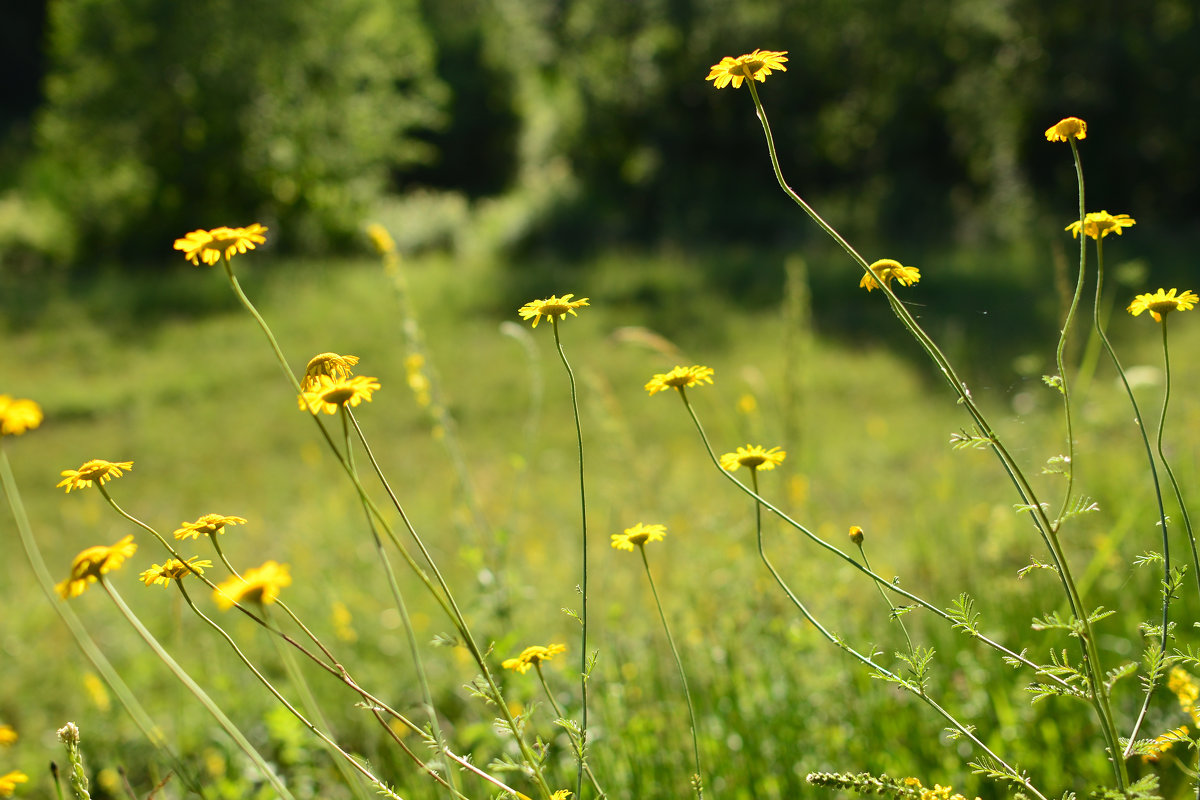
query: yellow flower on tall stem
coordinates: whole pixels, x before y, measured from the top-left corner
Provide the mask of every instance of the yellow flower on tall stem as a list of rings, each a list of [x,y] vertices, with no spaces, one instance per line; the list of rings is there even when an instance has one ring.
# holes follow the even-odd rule
[[[1067,142],[1072,139],[1081,140],[1086,138],[1087,126],[1086,122],[1076,117],[1066,117],[1045,131],[1046,140],[1053,142],[1058,141]]]
[[[1195,292],[1188,290],[1176,295],[1177,290],[1173,288],[1165,293],[1161,287],[1157,292],[1137,295],[1126,310],[1133,316],[1137,316],[1147,310],[1156,321],[1162,322],[1168,312],[1192,310],[1200,298]]]
[[[768,450],[758,445],[748,444],[744,447],[739,446],[735,452],[723,454],[720,458],[720,464],[726,471],[735,471],[740,465],[753,469],[771,470],[783,462],[787,453],[776,446]]]
[[[102,575],[120,567],[124,561],[136,552],[137,546],[130,533],[112,546],[94,546],[81,551],[73,560],[70,577],[66,580],[56,585],[56,590],[65,599],[77,597]]]
[[[703,383],[713,384],[713,378],[714,370],[708,366],[694,365],[689,367],[677,366],[667,373],[655,374],[644,387],[651,397],[657,393],[672,388],[680,390]]]
[[[192,574],[202,575],[205,569],[212,567],[212,562],[208,560],[198,560],[199,556],[193,556],[184,561],[173,558],[169,559],[162,565],[155,564],[151,568],[140,573],[139,578],[146,586],[160,585],[167,587],[175,580],[180,580]]]
[[[880,259],[870,265],[871,275],[864,274],[860,281],[859,286],[869,292],[879,287],[879,282],[890,286],[890,282],[894,279],[905,287],[918,283],[920,279],[920,273],[917,268],[905,266],[892,259]]]
[[[64,479],[56,485],[56,489],[65,487],[67,494],[73,489],[90,488],[95,482],[101,485],[114,478],[121,477],[124,471],[132,470],[133,462],[112,462],[101,459],[95,459],[85,462],[78,470],[64,470],[60,474]]]
[[[661,524],[644,525],[640,522],[625,530],[622,534],[611,534],[612,546],[616,549],[632,552],[636,546],[641,547],[649,542],[662,541],[666,534],[666,526]]]
[[[373,392],[380,389],[381,385],[376,378],[361,376],[339,379],[335,379],[325,375],[316,375],[316,386],[302,392],[299,396],[298,401],[300,410],[307,410],[314,414],[323,411],[328,414],[335,414],[340,408],[357,406],[363,401],[371,401]]]
[[[348,379],[352,374],[352,369],[359,361],[359,357],[352,355],[341,355],[333,353],[321,353],[311,359],[306,366],[302,385],[305,390],[315,389],[320,385],[319,376],[328,376],[336,381]]]
[[[236,254],[243,254],[266,242],[263,235],[268,229],[260,224],[256,223],[246,227],[233,228],[223,226],[209,230],[198,230],[190,232],[183,238],[175,240],[173,248],[182,251],[187,259],[198,266],[201,260],[207,265],[215,265],[223,257],[228,260]]]
[[[566,645],[558,643],[554,643],[547,646],[531,646],[524,649],[518,656],[504,660],[501,665],[504,669],[513,670],[521,674],[525,673],[531,668],[551,659],[556,655],[566,651]]]
[[[38,428],[44,417],[42,410],[36,402],[26,399],[15,399],[8,395],[0,395],[0,436],[9,435],[20,435],[29,430]]]
[[[1073,222],[1063,229],[1072,233],[1073,238],[1078,238],[1081,228],[1085,235],[1098,240],[1113,232],[1122,235],[1122,229],[1135,225],[1136,221],[1127,214],[1112,215],[1103,210],[1099,212],[1090,212],[1086,214],[1083,226],[1079,221]]]
[[[288,565],[269,560],[259,567],[248,570],[241,576],[233,576],[217,586],[214,595],[214,600],[221,609],[229,609],[234,605],[249,601],[264,604],[272,604],[278,599],[281,589],[292,583]]]
[[[720,62],[712,66],[706,80],[714,81],[714,88],[721,89],[732,83],[734,88],[740,88],[743,81],[749,79],[764,82],[772,70],[787,71],[783,63],[787,61],[786,55],[788,51],[773,51],[757,49],[751,53],[742,55],[736,58],[727,56],[722,58]]]
[[[573,293],[569,293],[560,297],[552,295],[549,299],[530,301],[517,310],[522,319],[526,320],[533,319],[532,327],[536,328],[541,318],[545,317],[554,321],[558,319],[564,319],[567,314],[578,316],[575,309],[588,306],[588,298],[582,298],[578,300],[571,300]]]
[[[194,522],[183,522],[181,528],[174,531],[174,539],[181,540],[187,538],[197,539],[202,535],[212,536],[223,532],[224,527],[247,523],[246,519],[235,516],[227,516],[209,513],[202,516]]]

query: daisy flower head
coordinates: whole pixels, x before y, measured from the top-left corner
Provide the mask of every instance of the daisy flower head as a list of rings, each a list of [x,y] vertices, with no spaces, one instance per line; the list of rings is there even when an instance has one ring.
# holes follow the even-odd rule
[[[98,580],[100,576],[120,567],[124,561],[136,552],[137,548],[130,533],[112,546],[94,546],[81,551],[73,560],[70,577],[55,586],[61,597],[68,599],[79,596],[92,583]]]
[[[577,316],[575,309],[588,306],[588,297],[572,301],[573,293],[569,293],[560,297],[552,295],[549,299],[529,301],[517,311],[523,320],[533,319],[532,327],[536,328],[542,316],[550,319],[564,319],[567,314]]]
[[[263,235],[268,229],[260,224],[256,223],[246,227],[232,228],[223,226],[208,230],[198,230],[190,232],[183,238],[175,240],[174,249],[182,251],[187,259],[197,266],[201,260],[207,265],[214,265],[224,257],[227,261],[237,254],[243,254],[266,242]]]
[[[154,564],[151,568],[140,573],[139,578],[147,587],[155,585],[169,586],[173,580],[181,580],[191,574],[203,575],[205,569],[212,567],[212,562],[208,560],[198,560],[199,556],[192,556],[184,562],[174,558],[168,559],[163,565]]]
[[[566,645],[555,643],[547,646],[531,646],[526,648],[517,656],[503,661],[501,666],[505,669],[510,669],[522,674],[526,672],[532,667],[550,659],[556,655],[566,651]]]
[[[122,476],[123,472],[132,470],[133,462],[112,462],[101,459],[94,459],[86,462],[77,470],[63,470],[60,474],[63,478],[55,488],[65,488],[68,494],[72,489],[89,488],[95,483],[102,485],[109,480]]]
[[[712,376],[715,370],[706,366],[694,365],[689,367],[677,366],[667,373],[656,374],[646,383],[644,388],[652,396],[657,393],[672,388],[682,390],[691,386],[704,383],[713,384]]]
[[[632,527],[625,529],[624,533],[611,535],[612,547],[619,550],[633,551],[636,546],[644,546],[647,542],[662,541],[666,534],[666,526],[661,524],[644,525],[639,522]]]
[[[904,266],[892,259],[880,259],[869,265],[870,275],[864,274],[859,284],[860,288],[866,288],[868,292],[879,287],[880,282],[889,286],[893,279],[897,280],[902,286],[908,286],[918,283],[920,279],[920,273],[917,268]]]
[[[16,399],[6,395],[0,395],[0,436],[9,435],[20,435],[39,426],[44,418],[43,412],[38,404],[31,400],[25,399]]]
[[[190,537],[197,540],[201,535],[213,536],[223,532],[224,527],[247,523],[246,519],[235,516],[227,516],[209,513],[204,515],[193,522],[187,522],[181,523],[181,528],[174,531],[174,539],[181,540]]]
[[[1046,139],[1051,142],[1059,141],[1068,142],[1073,138],[1081,140],[1086,138],[1087,126],[1086,122],[1076,117],[1068,117],[1061,120],[1053,126],[1046,130],[1045,135]]]
[[[322,411],[328,414],[334,414],[343,407],[356,407],[364,400],[369,402],[374,391],[378,390],[382,387],[376,378],[361,376],[337,379],[324,375],[317,375],[315,386],[302,392],[298,399],[300,410],[306,410],[316,414]]]
[[[1112,215],[1103,210],[1099,212],[1090,212],[1086,214],[1082,228],[1085,235],[1097,240],[1115,231],[1118,235],[1122,235],[1123,229],[1135,225],[1136,221],[1127,214]],[[1078,238],[1081,228],[1080,222],[1076,220],[1063,229],[1072,233],[1073,238]]]
[[[277,600],[281,590],[292,583],[288,565],[269,560],[259,567],[248,570],[240,577],[233,576],[218,585],[214,594],[215,603],[223,610],[231,608],[235,603],[239,604],[248,601],[269,604]]]
[[[722,58],[720,62],[712,66],[706,80],[714,81],[714,87],[720,89],[732,83],[734,88],[739,88],[744,80],[749,79],[765,82],[766,77],[774,70],[787,71],[783,63],[787,61],[786,55],[788,51],[773,51],[757,49],[751,53],[744,54],[736,58],[727,56]]]
[[[754,470],[760,469],[771,470],[783,462],[786,457],[786,452],[777,447],[767,450],[760,446],[748,444],[744,447],[739,446],[735,452],[723,454],[720,458],[720,463],[723,469],[732,472],[740,466],[744,466]]]
[[[0,797],[9,797],[15,792],[17,784],[27,782],[29,777],[21,771],[11,771],[0,777]]]
[[[341,355],[333,353],[322,353],[313,357],[306,366],[304,378],[301,383],[305,390],[316,388],[319,384],[318,378],[323,375],[336,380],[344,380],[352,376],[352,369],[359,361],[359,357],[352,355]]]
[[[1137,295],[1127,309],[1130,314],[1137,316],[1147,310],[1156,321],[1162,322],[1166,314],[1172,311],[1184,311],[1193,309],[1200,298],[1194,291],[1187,290],[1177,295],[1175,287],[1165,292],[1161,287],[1157,292]]]

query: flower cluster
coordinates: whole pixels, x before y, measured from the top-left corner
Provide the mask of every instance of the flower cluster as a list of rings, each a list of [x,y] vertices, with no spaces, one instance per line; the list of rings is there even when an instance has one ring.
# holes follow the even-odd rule
[[[556,655],[566,651],[566,645],[554,643],[547,646],[531,646],[526,648],[516,657],[504,660],[501,665],[503,669],[510,669],[522,674],[526,672],[532,667],[549,660]]]
[[[7,395],[0,395],[0,436],[13,435],[20,435],[29,430],[38,428],[44,417],[42,410],[34,401],[26,399],[17,399]]]
[[[740,88],[743,81],[748,79],[765,82],[766,77],[774,70],[787,71],[783,63],[787,61],[786,55],[788,51],[773,51],[756,49],[752,52],[735,58],[727,56],[722,58],[720,62],[712,66],[706,80],[714,81],[714,87],[720,89],[732,84],[734,88]]]
[[[100,576],[120,567],[124,561],[135,553],[137,548],[132,535],[127,535],[112,546],[93,546],[82,551],[74,558],[69,578],[56,585],[56,591],[65,599],[76,597],[83,593],[90,584],[98,580]]]
[[[620,534],[611,534],[612,547],[620,550],[633,551],[635,546],[642,547],[648,542],[662,541],[666,534],[666,526],[661,524],[644,525],[640,522]]]
[[[266,242],[263,234],[269,229],[256,223],[246,227],[232,228],[223,226],[208,230],[197,230],[186,234],[184,238],[175,240],[174,249],[182,251],[190,262],[198,266],[201,260],[207,265],[214,265],[223,257],[228,261],[236,254],[243,254]]]

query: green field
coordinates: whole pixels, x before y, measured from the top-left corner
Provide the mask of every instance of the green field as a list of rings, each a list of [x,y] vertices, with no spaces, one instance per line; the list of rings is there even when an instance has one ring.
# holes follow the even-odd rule
[[[591,764],[611,797],[687,797],[691,754],[687,709],[638,556],[611,549],[608,537],[638,522],[666,524],[668,537],[646,549],[695,697],[707,792],[713,798],[824,796],[804,781],[809,771],[872,771],[995,798],[1010,790],[970,774],[971,747],[944,736],[945,721],[820,638],[771,579],[755,552],[754,507],[714,467],[675,392],[648,397],[642,384],[679,363],[713,366],[716,384],[688,392],[718,454],[748,443],[784,447],[788,460],[760,476],[762,493],[818,535],[858,557],[845,532],[859,524],[874,569],[946,609],[963,590],[974,596],[984,631],[1040,663],[1076,644],[1064,634],[1030,631],[1030,618],[1066,608],[1052,572],[1016,573],[1045,551],[993,454],[951,449],[949,437],[971,423],[922,353],[844,258],[817,255],[803,269],[780,254],[615,253],[584,263],[463,263],[432,255],[403,263],[406,297],[374,259],[291,261],[262,252],[236,258],[234,267],[298,373],[316,352],[352,353],[383,388],[355,412],[405,509],[446,574],[514,709],[538,703],[527,734],[547,741],[551,787],[575,788],[575,762],[533,675],[499,671],[499,663],[531,644],[566,643],[567,654],[546,665],[546,676],[568,715],[579,718],[579,625],[560,609],[579,607],[580,541],[577,457],[568,383],[548,324],[514,326],[521,303],[571,291],[591,304],[559,327],[578,381],[586,462],[591,646],[599,653],[589,695]],[[292,565],[285,598],[373,692],[416,719],[421,704],[404,636],[355,493],[298,405],[258,326],[238,305],[218,269],[173,264],[159,272],[95,278],[85,285],[29,285],[7,303],[0,392],[38,400],[47,416],[40,429],[3,442],[39,543],[58,580],[79,550],[137,532],[92,489],[62,494],[57,474],[95,457],[136,464],[107,488],[127,510],[165,532],[210,511],[249,519],[222,535],[227,554],[242,569],[271,558]],[[1030,262],[1008,283],[949,255],[923,262],[921,285],[899,291],[971,381],[970,390],[1050,503],[1061,502],[1062,477],[1039,475],[1044,461],[1065,448],[1060,399],[1040,378],[1052,372],[1058,300],[1049,269]],[[52,796],[46,761],[62,758],[52,732],[70,719],[80,726],[95,797],[120,797],[118,767],[144,798],[168,769],[96,678],[35,582],[6,509],[0,516],[0,647],[5,679],[0,718],[22,734],[0,765],[29,773],[26,796]],[[1145,456],[1115,371],[1089,339],[1086,314],[1068,350],[1076,390],[1077,489],[1100,507],[1064,527],[1063,542],[1088,604],[1118,611],[1097,626],[1105,669],[1141,657],[1140,622],[1158,620],[1160,566],[1132,567],[1135,556],[1162,548]],[[1016,670],[925,611],[902,616],[915,643],[936,649],[927,691],[1051,797],[1112,781],[1098,730],[1087,704],[1055,697],[1031,706],[1028,670]],[[352,797],[327,755],[190,612],[174,589],[143,588],[136,574],[166,557],[150,537],[138,535],[139,553],[111,579],[136,613],[280,770],[296,797]],[[70,603],[213,798],[274,796],[220,731],[95,588]],[[769,555],[814,616],[849,643],[897,671],[904,635],[870,582],[769,515],[764,534]],[[493,726],[494,711],[462,689],[478,672],[464,649],[430,644],[452,626],[396,560],[448,741],[482,767],[516,749]],[[364,757],[406,798],[446,796],[389,741],[353,695],[314,669],[309,675],[339,742]],[[1196,486],[1200,380],[1187,357],[1200,343],[1193,319],[1183,313],[1171,326],[1174,367],[1167,450],[1186,493]],[[1163,388],[1157,324],[1121,311],[1138,290],[1115,284],[1110,327],[1153,434]],[[408,387],[406,326],[420,326],[429,376],[455,424],[441,437]],[[275,647],[250,621],[219,615],[252,658],[288,692]],[[1155,694],[1141,735],[1150,737],[1189,721],[1168,691]],[[1186,582],[1172,613],[1180,648],[1195,644],[1196,587]],[[1131,676],[1113,690],[1121,734],[1127,736],[1142,696]],[[1132,760],[1132,776],[1160,769],[1168,798],[1181,781],[1177,768]],[[1171,542],[1177,563],[1189,560],[1181,528]],[[486,784],[465,778],[468,797],[492,796]],[[532,785],[512,773],[502,776],[533,797]],[[177,780],[155,797],[183,796]]]

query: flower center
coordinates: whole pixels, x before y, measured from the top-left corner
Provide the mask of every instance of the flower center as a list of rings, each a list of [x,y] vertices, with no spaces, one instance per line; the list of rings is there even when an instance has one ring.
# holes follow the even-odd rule
[[[338,405],[344,405],[354,395],[355,391],[352,387],[337,387],[326,392],[321,396],[323,401],[329,404]]]

